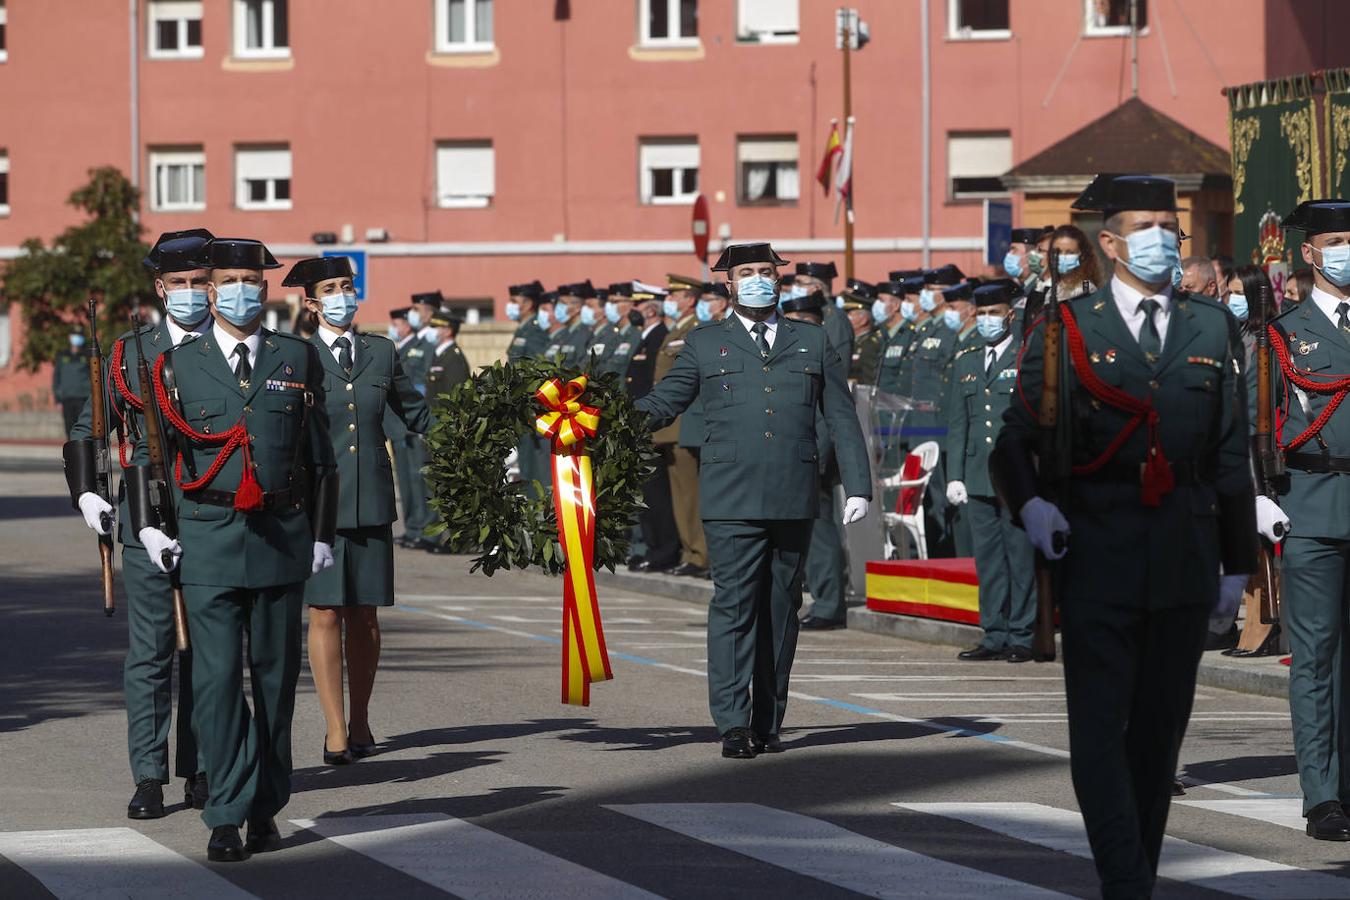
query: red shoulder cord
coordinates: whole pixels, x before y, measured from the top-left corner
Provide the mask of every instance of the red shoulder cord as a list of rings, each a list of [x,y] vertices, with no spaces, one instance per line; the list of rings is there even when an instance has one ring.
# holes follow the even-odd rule
[[[1141,475],[1141,499],[1144,506],[1157,507],[1175,485],[1174,475],[1161,447],[1157,431],[1159,418],[1150,401],[1140,399],[1103,381],[1091,367],[1085,343],[1070,308],[1066,305],[1060,309],[1075,375],[1093,397],[1113,408],[1132,416],[1101,456],[1087,464],[1074,466],[1072,470],[1075,474],[1092,474],[1107,464],[1142,423],[1148,423],[1148,456]]]
[[[1322,430],[1335,413],[1350,391],[1350,376],[1334,376],[1318,375],[1300,370],[1293,364],[1286,343],[1286,338],[1272,325],[1267,325],[1270,342],[1286,378],[1303,391],[1319,395],[1332,395],[1327,405],[1304,431],[1284,446],[1284,450],[1296,450]],[[1328,381],[1316,381],[1315,378],[1332,379]]]
[[[248,513],[263,508],[263,493],[253,473],[248,434],[242,419],[225,432],[215,434],[199,432],[193,429],[170,402],[163,382],[162,373],[166,357],[162,354],[156,361],[153,382],[157,403],[168,421],[182,434],[195,443],[207,445],[224,444],[203,476],[185,483],[182,478],[182,452],[178,453],[175,466],[175,478],[184,492],[199,489],[210,483],[223,467],[235,450],[242,446],[244,455],[243,472],[235,497],[234,508]]]
[[[114,344],[111,362],[111,376],[114,386],[127,405],[137,411],[143,411],[143,401],[129,389],[122,372],[125,341],[120,339]],[[131,464],[129,443],[124,440],[119,443],[119,453],[120,463],[123,469],[129,468]],[[128,419],[121,406],[114,404],[114,408],[123,424],[122,434],[129,435]]]

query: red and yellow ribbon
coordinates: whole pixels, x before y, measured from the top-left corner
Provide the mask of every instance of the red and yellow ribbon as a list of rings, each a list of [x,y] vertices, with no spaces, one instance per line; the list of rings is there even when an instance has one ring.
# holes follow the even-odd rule
[[[535,392],[535,398],[547,411],[536,419],[536,431],[551,441],[553,490],[559,537],[566,562],[563,599],[562,703],[589,706],[589,685],[613,678],[604,638],[594,577],[595,495],[590,458],[585,448],[585,439],[596,435],[601,410],[580,403],[588,382],[584,375],[565,383],[556,378],[542,384]]]

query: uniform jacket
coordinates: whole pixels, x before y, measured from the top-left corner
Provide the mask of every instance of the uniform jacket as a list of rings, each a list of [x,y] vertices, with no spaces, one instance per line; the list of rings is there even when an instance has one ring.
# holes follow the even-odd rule
[[[583,368],[597,374],[604,371],[608,360],[615,348],[617,332],[616,328],[607,321],[592,331],[589,337],[583,362]]]
[[[905,422],[906,429],[921,429],[913,433],[918,441],[931,439],[942,440],[945,434],[945,418],[942,407],[947,394],[950,375],[950,364],[955,355],[959,334],[944,325],[939,317],[929,319],[918,328],[909,346],[908,355],[910,380],[902,394],[910,397],[918,404],[909,414]]]
[[[989,457],[1003,423],[1003,416],[1016,393],[1020,344],[1015,334],[987,372],[985,366],[988,345],[982,338],[964,350],[954,362],[951,399],[947,408],[948,427],[946,475],[949,481],[963,481],[970,496],[992,498],[995,494],[989,474]]]
[[[699,324],[695,315],[691,313],[676,322],[665,338],[656,357],[654,376],[654,382],[658,384],[672,369],[675,362],[685,346],[687,337]],[[674,422],[664,428],[657,430],[653,435],[653,442],[669,444],[678,442],[680,430],[680,421],[677,417]]]
[[[640,332],[632,323],[624,321],[621,327],[615,327],[611,329],[609,340],[612,342],[612,346],[606,348],[606,356],[597,369],[601,372],[611,372],[617,374],[621,380],[626,379],[630,364],[639,347],[641,336]]]
[[[456,340],[435,356],[428,369],[427,380],[427,395],[430,405],[434,411],[440,399],[440,395],[447,393],[456,385],[470,379],[471,373],[468,361]]]
[[[668,334],[668,329],[664,322],[659,322],[644,336],[638,334],[638,344],[629,366],[627,378],[628,392],[634,398],[642,397],[650,391],[654,383],[654,374],[657,357],[661,346]]]
[[[507,352],[507,359],[513,362],[523,358],[531,358],[539,355],[547,346],[549,342],[548,334],[540,328],[535,317],[530,317],[522,322],[516,330]]]
[[[829,426],[843,483],[849,496],[871,497],[869,460],[838,355],[820,327],[779,317],[776,338],[767,358],[762,358],[753,338],[734,314],[721,322],[706,324],[690,332],[671,370],[636,406],[650,414],[656,427],[669,423],[702,394],[705,420],[700,462],[700,507],[704,520],[810,519],[816,515],[819,501],[820,456],[815,414],[820,411]]]
[[[416,390],[425,395],[427,373],[434,350],[424,339],[417,337],[415,333],[410,338],[402,342],[396,342],[396,349],[402,369]],[[391,411],[387,411],[384,421],[384,429],[386,434],[396,447],[401,444],[406,446],[410,440],[409,433],[403,421]]]
[[[844,361],[846,377],[854,377],[850,371],[854,352],[855,336],[847,315],[836,307],[827,303],[822,310],[823,323],[822,327],[831,343]]]
[[[89,361],[87,353],[83,350],[76,352],[65,350],[58,354],[53,363],[52,393],[57,402],[77,400],[87,398],[91,395]]]
[[[585,368],[592,335],[591,328],[581,323],[579,315],[554,337],[558,343],[563,365],[573,368]]]
[[[864,385],[873,385],[877,383],[884,342],[884,333],[882,329],[873,327],[861,336],[856,336],[849,374],[851,380]]]
[[[909,344],[915,332],[914,326],[910,322],[902,321],[893,332],[883,326],[882,330],[883,346],[879,362],[877,386],[882,391],[895,395],[903,395],[901,379],[902,368]]]

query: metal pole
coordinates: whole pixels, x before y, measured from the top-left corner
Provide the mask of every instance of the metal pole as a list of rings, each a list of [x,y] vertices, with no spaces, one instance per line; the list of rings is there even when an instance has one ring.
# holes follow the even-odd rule
[[[140,188],[140,147],[139,124],[139,0],[128,0],[129,6],[130,36],[130,78],[129,83],[130,105],[130,140],[131,146],[130,167],[130,182],[134,188]],[[132,214],[139,221],[139,206]]]
[[[1131,74],[1132,96],[1137,98],[1139,93],[1138,44],[1138,0],[1130,0],[1129,12],[1130,20],[1131,46]]]
[[[930,23],[929,0],[920,0],[921,70],[921,172],[922,268],[930,267],[931,217],[931,79],[929,46],[930,40]]]
[[[851,42],[853,35],[851,25],[852,9],[845,9],[843,21],[843,106],[846,129],[845,136],[848,137],[848,124],[852,118],[851,103]],[[845,223],[844,239],[845,249],[845,279],[854,278],[854,230],[851,209],[845,208]],[[851,207],[851,196],[847,205]]]

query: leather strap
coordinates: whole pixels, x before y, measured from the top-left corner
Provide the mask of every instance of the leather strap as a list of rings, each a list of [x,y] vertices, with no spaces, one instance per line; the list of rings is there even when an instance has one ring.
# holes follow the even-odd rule
[[[1339,457],[1322,454],[1288,452],[1285,456],[1285,461],[1288,468],[1296,469],[1304,472],[1321,474],[1328,473],[1350,473],[1350,457]]]
[[[234,508],[235,504],[236,492],[205,488],[187,492],[186,497],[202,504]],[[297,500],[303,502],[303,498],[296,494],[289,487],[277,491],[263,492],[262,509],[266,511],[273,511],[293,505]]]

